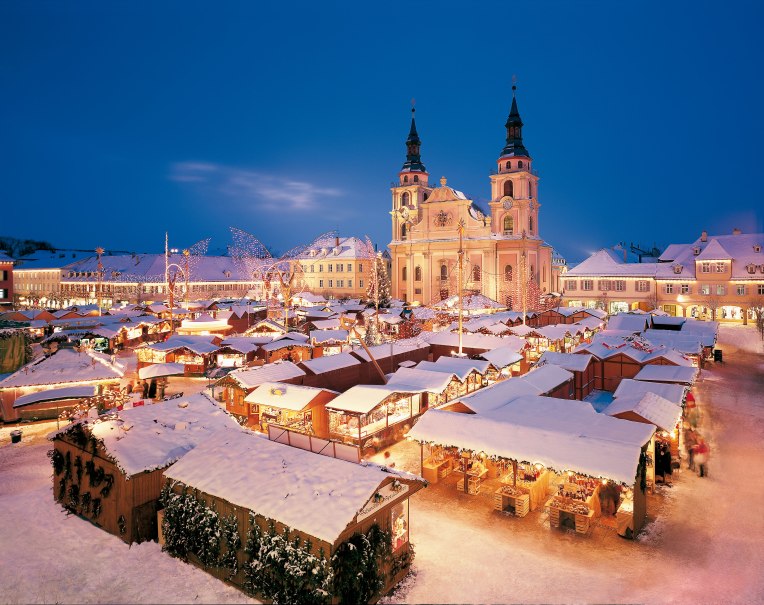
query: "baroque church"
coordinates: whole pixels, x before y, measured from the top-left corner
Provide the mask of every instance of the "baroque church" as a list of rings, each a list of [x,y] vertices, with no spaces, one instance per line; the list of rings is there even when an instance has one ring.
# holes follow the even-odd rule
[[[421,141],[417,132],[413,107],[410,131],[406,143],[407,155],[396,184],[392,188],[392,240],[389,246],[392,259],[391,280],[394,297],[410,302],[432,304],[458,293],[460,245],[463,252],[461,279],[463,293],[480,293],[512,309],[521,310],[522,299],[560,291],[560,274],[565,271],[564,260],[555,257],[552,247],[541,239],[539,228],[538,176],[532,165],[532,158],[523,143],[521,119],[513,85],[513,98],[506,124],[506,143],[497,160],[497,169],[490,175],[491,197],[488,210],[481,208],[461,192],[449,186],[444,176],[437,187],[429,184],[429,175],[420,155]]]

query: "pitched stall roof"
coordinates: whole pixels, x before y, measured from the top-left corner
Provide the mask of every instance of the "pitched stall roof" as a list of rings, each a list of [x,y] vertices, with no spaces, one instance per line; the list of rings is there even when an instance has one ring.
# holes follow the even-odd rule
[[[647,365],[641,369],[634,379],[640,381],[683,384],[689,386],[693,384],[698,374],[698,368],[682,366],[658,365]]]
[[[110,458],[128,477],[147,471],[162,468],[174,462],[218,431],[240,428],[235,419],[219,406],[203,394],[197,394],[186,397],[111,413],[105,418],[80,420],[83,427],[101,442]],[[70,426],[52,434],[52,438],[69,430]]]
[[[652,426],[620,420],[597,414],[591,406],[582,402],[563,400],[558,405],[550,398],[526,396],[504,407],[509,408],[523,399],[533,399],[517,404],[516,411],[502,410],[502,416],[468,415],[438,410],[428,410],[407,435],[418,441],[453,446],[515,460],[541,464],[556,470],[572,470],[595,477],[604,477],[630,485],[634,483],[642,446],[649,441],[654,430]]]
[[[250,389],[267,382],[276,382],[301,377],[306,375],[305,371],[290,361],[284,361],[280,361],[253,368],[239,369],[231,372],[224,378],[230,378],[234,380],[246,389]]]
[[[617,397],[601,413],[612,416],[628,412],[635,413],[660,429],[669,432],[675,429],[681,417],[682,411],[681,407],[652,392],[648,392]]]
[[[410,475],[368,463],[357,464],[317,454],[275,442],[241,429],[222,432],[198,447],[164,472],[164,476],[209,494],[332,544],[336,541],[383,484],[390,477],[412,480]]]
[[[112,364],[108,356],[92,351],[79,353],[72,349],[63,348],[48,357],[43,357],[24,366],[0,382],[0,389],[55,384],[117,380],[123,377],[125,372],[125,367],[119,362]]]
[[[587,354],[559,353],[559,352],[546,351],[541,356],[537,362],[535,367],[540,367],[548,364],[558,366],[566,370],[573,372],[581,372],[585,371],[593,359],[593,355]]]
[[[345,392],[341,394],[326,405],[327,409],[362,414],[367,414],[390,396],[396,393],[404,395],[415,391],[407,391],[402,385],[387,385],[357,385],[352,387]]]
[[[323,393],[339,394],[335,391],[321,388],[273,382],[264,382],[245,397],[244,402],[252,403],[295,411],[301,411],[317,397]]]
[[[683,385],[640,381],[632,379],[622,379],[618,386],[613,394],[614,397],[626,397],[650,392],[660,396],[681,407],[686,389]]]

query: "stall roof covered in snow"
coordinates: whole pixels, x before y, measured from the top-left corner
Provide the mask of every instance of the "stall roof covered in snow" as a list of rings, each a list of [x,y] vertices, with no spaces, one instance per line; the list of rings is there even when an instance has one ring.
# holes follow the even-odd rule
[[[368,347],[375,360],[379,360],[421,349],[426,349],[430,346],[428,342],[415,338],[410,338]],[[362,349],[354,351],[354,354],[366,361],[370,361],[369,355]]]
[[[185,348],[199,355],[215,352],[220,346],[213,342],[217,337],[213,335],[176,335],[171,336],[166,341],[153,343],[144,345],[144,348],[162,352],[170,352],[181,348]]]
[[[280,361],[257,367],[234,370],[224,377],[233,379],[246,389],[251,389],[266,382],[276,382],[301,377],[306,375],[305,371],[290,361]]]
[[[510,341],[502,337],[490,335],[476,334],[468,334],[462,334],[463,338],[462,343],[464,348],[488,350],[508,345]],[[457,348],[459,344],[459,334],[448,332],[442,332],[434,333],[429,339],[430,344]]]
[[[327,404],[326,408],[346,412],[353,412],[362,414],[366,414],[376,407],[389,396],[395,393],[405,394],[413,391],[408,391],[400,385],[396,386],[384,385],[356,385],[346,391]]]
[[[661,344],[674,349],[684,354],[697,355],[701,353],[703,349],[703,339],[702,335],[685,332],[669,330],[649,329],[642,334],[651,342],[657,344]]]
[[[245,397],[244,402],[296,411],[301,411],[317,397],[323,393],[339,394],[335,391],[321,388],[273,382],[266,382],[257,387]]]
[[[675,429],[681,417],[682,411],[681,407],[654,393],[649,392],[645,393],[635,394],[615,398],[611,404],[602,411],[602,413],[611,416],[629,412],[633,412],[664,431],[671,431]]]
[[[181,363],[157,363],[139,369],[138,373],[140,379],[144,379],[178,375],[183,375],[185,372],[185,365]]]
[[[444,356],[440,356],[436,362],[422,361],[415,367],[422,370],[442,372],[455,375],[462,382],[474,371],[482,376],[486,374],[490,366],[490,362],[486,361],[466,358],[459,358]]]
[[[540,367],[536,367],[521,377],[524,381],[538,389],[541,394],[548,393],[563,384],[573,379],[573,374],[567,370],[557,365],[547,364]]]
[[[530,396],[524,396],[501,408],[500,414],[495,416],[461,414],[438,410],[428,410],[407,435],[418,441],[458,447],[514,460],[541,464],[556,471],[570,470],[596,477],[604,477],[630,485],[634,484],[642,446],[650,440],[654,429],[651,425],[635,423],[597,414],[591,406],[582,402]]]
[[[582,372],[586,370],[594,357],[589,354],[578,354],[554,352],[550,351],[545,351],[536,363],[536,367],[540,367],[548,364],[558,366],[566,370],[573,372]]]
[[[330,330],[314,330],[310,332],[310,341],[317,345],[322,345],[336,343],[347,343],[349,338],[349,334],[347,330]]]
[[[272,337],[266,336],[259,337],[237,336],[227,337],[220,343],[220,348],[228,347],[229,348],[240,353],[247,354],[255,351],[262,345],[270,342]]]
[[[377,492],[381,484],[391,476],[409,480],[412,476],[372,464],[358,464],[324,456],[275,442],[240,429],[219,434],[198,447],[163,473],[167,477],[209,494],[332,544],[355,519],[357,514]]]
[[[626,330],[635,333],[640,333],[650,327],[650,316],[646,314],[640,314],[620,313],[609,318],[608,323],[608,329],[621,330]]]
[[[512,365],[522,360],[523,356],[517,352],[516,347],[509,345],[511,346],[503,346],[480,354],[480,357],[491,363],[495,367],[499,369]]]
[[[395,373],[391,375],[386,386],[395,387],[407,392],[427,392],[440,394],[445,391],[453,378],[451,373],[437,372],[415,368],[400,367]]]
[[[301,365],[309,370],[314,374],[319,374],[352,366],[357,365],[361,363],[357,358],[349,353],[338,353],[340,354],[322,356],[310,360],[302,361]]]
[[[524,395],[540,395],[540,389],[527,382],[520,376],[495,383],[456,400],[476,414],[486,414],[505,405],[512,400]]]
[[[645,365],[634,378],[634,380],[667,383],[673,383],[684,384],[689,386],[693,384],[697,376],[698,372],[697,368],[684,366],[656,365]]]
[[[80,421],[85,429],[102,442],[107,453],[119,468],[129,477],[142,472],[162,468],[174,462],[218,431],[225,429],[238,429],[239,425],[233,417],[203,394],[197,394],[186,397],[123,410],[98,419]],[[70,426],[52,435],[54,436],[70,430]]]
[[[622,379],[618,386],[613,394],[614,397],[625,397],[652,392],[677,405],[681,406],[683,401],[686,388],[683,385],[640,381],[632,379]]]
[[[72,387],[65,387],[45,390],[28,394],[17,398],[13,403],[13,407],[15,408],[42,402],[70,399],[88,398],[94,396],[96,390],[96,386],[76,386]]]
[[[26,365],[0,382],[0,389],[55,384],[117,380],[124,376],[125,367],[119,363],[112,364],[108,356],[90,350],[80,353],[72,349],[63,348],[48,357],[43,357]]]

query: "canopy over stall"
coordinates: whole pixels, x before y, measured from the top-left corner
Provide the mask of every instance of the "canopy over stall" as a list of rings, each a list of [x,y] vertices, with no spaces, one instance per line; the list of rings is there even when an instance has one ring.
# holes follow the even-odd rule
[[[185,370],[185,365],[181,363],[158,363],[153,365],[147,366],[139,369],[139,379],[146,379],[177,375],[183,375]]]

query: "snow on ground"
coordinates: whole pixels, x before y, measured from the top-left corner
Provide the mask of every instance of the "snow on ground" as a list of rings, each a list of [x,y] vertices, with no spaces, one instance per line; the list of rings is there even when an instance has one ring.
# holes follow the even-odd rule
[[[386,602],[436,603],[465,602],[588,603],[592,602],[707,603],[758,603],[764,601],[764,549],[759,545],[764,526],[764,396],[764,358],[754,353],[757,343],[744,328],[722,326],[718,346],[724,349],[724,363],[709,363],[693,390],[701,410],[701,431],[711,441],[710,477],[701,479],[684,467],[671,488],[661,486],[648,502],[648,523],[635,542],[619,538],[611,528],[597,526],[588,537],[551,529],[542,509],[519,519],[492,510],[489,497],[465,495],[437,484],[419,492],[411,500],[410,529],[416,552],[413,572]],[[78,517],[67,516],[52,500],[50,466],[45,454],[49,446],[40,439],[51,428],[25,424],[22,444],[11,445],[7,427],[0,430],[0,583],[3,602],[245,602],[246,596],[197,569],[166,556],[155,543],[128,546]],[[391,448],[391,459],[399,469],[419,471],[419,447],[405,441]]]
[[[0,430],[0,587],[0,600],[4,603],[216,603],[253,602],[242,593],[194,567],[169,556],[154,542],[128,546],[114,536],[75,516],[68,515],[54,502],[51,487],[51,467],[46,456],[49,446],[43,435],[55,428],[54,422],[35,425],[23,425],[24,437],[21,444],[10,444],[8,426]]]

